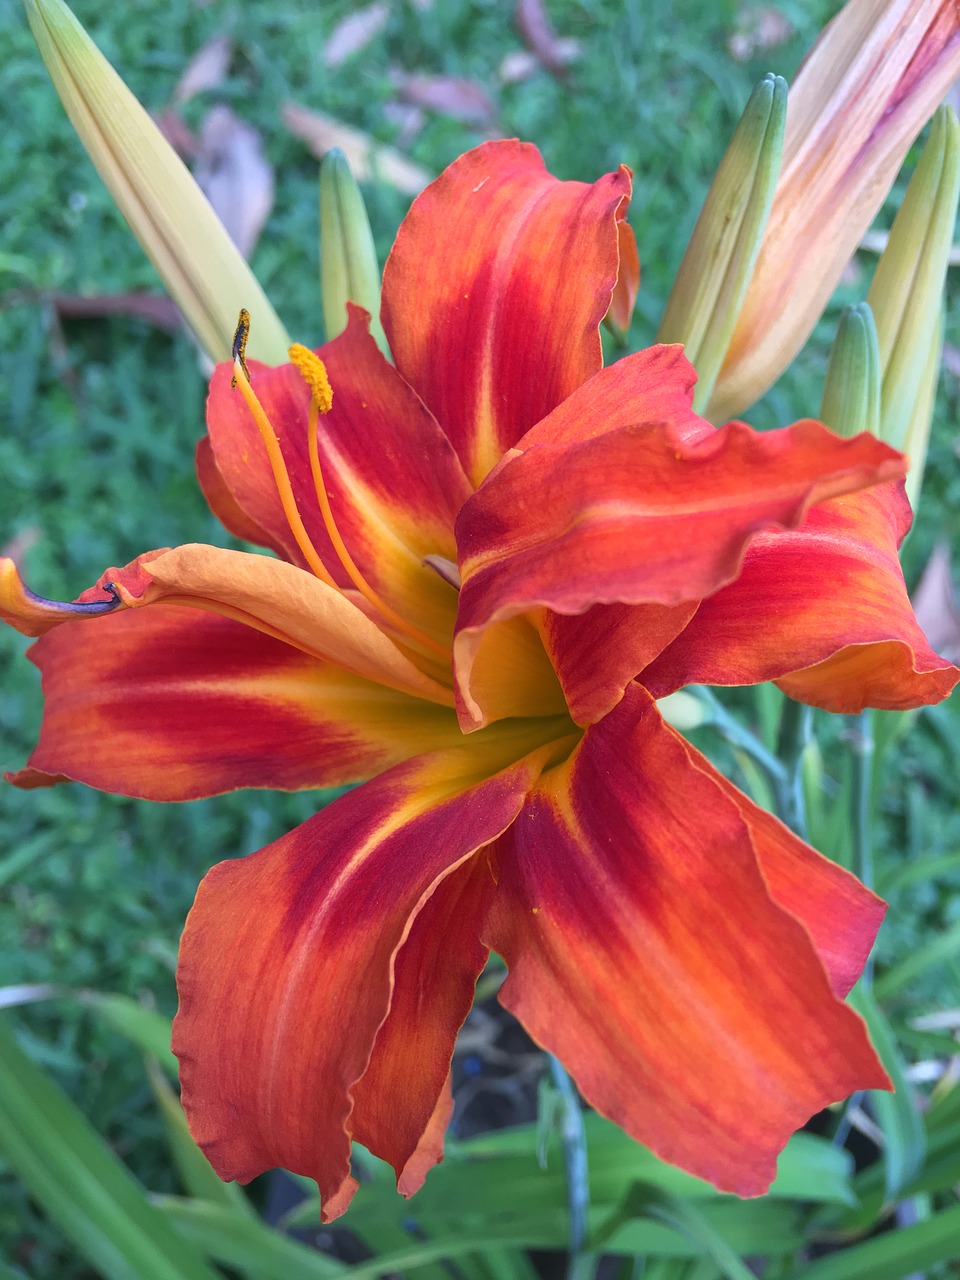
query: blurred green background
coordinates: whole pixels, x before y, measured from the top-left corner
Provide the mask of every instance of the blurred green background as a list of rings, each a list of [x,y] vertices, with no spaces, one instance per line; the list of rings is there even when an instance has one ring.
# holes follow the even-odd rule
[[[537,143],[554,174],[589,180],[625,161],[637,179],[631,215],[644,274],[630,346],[650,342],[706,188],[754,82],[770,69],[790,78],[821,25],[839,6],[824,0],[755,7],[711,0],[582,0],[545,6],[568,67],[558,76],[531,55],[511,6],[491,0],[384,3],[359,48],[332,56],[356,5],[262,0],[138,0],[113,7],[77,0],[76,13],[143,103],[156,115],[169,110],[186,63],[214,36],[230,37],[233,47],[225,75],[177,109],[180,123],[196,133],[213,105],[225,104],[258,131],[276,182],[275,200],[253,256],[253,267],[294,338],[312,345],[321,340],[316,160],[283,122],[284,103],[324,112],[400,149],[433,174],[483,137],[519,135]],[[228,542],[205,507],[193,478],[193,445],[202,431],[204,383],[189,339],[128,315],[100,316],[102,296],[161,288],[67,123],[17,3],[0,0],[0,423],[0,545],[20,552],[31,587],[49,597],[72,598],[109,564],[123,564],[144,549],[188,541]],[[313,812],[318,797],[250,793],[190,804],[160,806],[102,796],[73,785],[45,792],[0,788],[0,985],[52,983],[127,994],[173,1014],[176,940],[198,881],[213,862],[255,849]],[[956,1047],[949,1027],[918,1031],[916,1018],[960,1008],[960,792],[955,758],[960,718],[956,705],[921,714],[890,750],[879,782],[879,883],[894,903],[879,946],[879,975],[921,951],[921,960],[888,984],[886,1005],[908,1060],[942,1059]],[[55,1078],[150,1189],[169,1192],[177,1186],[139,1052],[73,1001],[55,1001],[16,1010],[19,1043]],[[943,378],[920,516],[903,554],[912,585],[938,538],[957,546],[960,518],[956,360]],[[93,1275],[29,1198],[0,1158],[0,1252],[32,1277]],[[749,418],[763,428],[817,412],[829,343],[840,304],[864,297],[875,259],[861,253],[805,353]],[[27,641],[0,630],[0,768],[20,767],[34,742],[40,715],[39,677],[23,657]],[[848,725],[818,715],[824,809],[813,842],[844,856],[840,801],[849,782]],[[382,261],[410,198],[384,182],[363,188]],[[948,294],[948,351],[959,341],[953,281]],[[62,297],[88,299],[87,316],[71,317]],[[763,706],[740,702],[745,714],[762,720]],[[473,87],[453,89],[437,77],[469,80]]]

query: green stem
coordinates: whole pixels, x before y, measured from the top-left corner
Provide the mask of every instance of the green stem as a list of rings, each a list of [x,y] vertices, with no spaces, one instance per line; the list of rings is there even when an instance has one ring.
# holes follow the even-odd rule
[[[858,717],[851,717],[849,721],[854,767],[854,782],[851,813],[853,836],[854,872],[867,888],[872,889],[875,881],[873,843],[873,793],[875,745],[871,710],[867,709]],[[866,962],[861,981],[868,989],[872,983],[873,964],[871,955]]]
[[[548,1055],[551,1078],[561,1100],[560,1135],[566,1174],[569,1224],[569,1252],[567,1280],[593,1280],[596,1259],[586,1246],[589,1227],[589,1189],[587,1147],[580,1101],[572,1081],[562,1064],[552,1055]]]
[[[806,839],[808,833],[802,771],[802,755],[812,732],[812,708],[787,697],[784,703],[778,734],[777,755],[782,762],[789,779],[781,798],[777,796],[778,814],[784,822],[802,838]]]
[[[788,781],[787,772],[779,760],[770,752],[756,736],[743,726],[723,705],[710,688],[703,686],[691,686],[690,690],[707,706],[709,713],[708,724],[712,724],[731,745],[744,751],[762,767],[769,778],[775,790]]]
[[[867,888],[873,889],[874,879],[873,832],[873,797],[875,744],[871,710],[866,708],[859,717],[849,717],[847,722],[853,760],[854,783],[851,795],[851,825],[853,837],[854,872]],[[831,1140],[834,1146],[843,1146],[850,1131],[852,1111],[863,1102],[865,1091],[859,1089],[848,1101],[841,1115]],[[867,989],[871,989],[873,976],[873,956],[871,952],[865,963],[860,982]]]
[[[788,753],[790,768],[765,747],[758,737],[745,728],[723,705],[710,689],[704,686],[696,686],[691,689],[707,705],[710,715],[709,723],[733,746],[745,752],[763,769],[769,780],[773,791],[777,816],[803,837],[806,831],[806,821],[799,762],[809,723],[802,715],[797,719],[795,736],[799,746]],[[800,705],[791,702],[786,705],[794,708]],[[801,713],[810,710],[800,706]],[[784,736],[781,724],[781,743]],[[791,723],[795,722],[791,711]]]

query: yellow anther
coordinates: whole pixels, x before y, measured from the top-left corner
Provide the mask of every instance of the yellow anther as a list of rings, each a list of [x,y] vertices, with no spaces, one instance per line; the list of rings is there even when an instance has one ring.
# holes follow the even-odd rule
[[[308,385],[319,412],[323,414],[329,412],[332,406],[333,393],[323,361],[312,351],[300,344],[296,343],[290,346],[288,353],[290,361],[297,369]]]
[[[241,349],[235,339],[234,350],[234,374],[231,387],[239,390],[253,418],[265,448],[281,504],[290,529],[304,558],[314,574],[328,585],[337,589],[337,585],[312,543],[300,514],[277,434],[252,387]]]
[[[251,318],[248,310],[244,308],[240,310],[237,326],[234,335],[232,350],[232,358],[235,364],[238,362],[249,383],[249,373],[246,366],[245,355],[250,330]],[[231,388],[235,390],[237,383],[236,372],[231,380]]]
[[[427,650],[443,658],[448,658],[448,649],[410,623],[380,597],[367,582],[351,557],[334,520],[322,473],[319,452],[318,415],[331,411],[333,394],[323,361],[306,347],[296,343],[289,348],[289,358],[308,384],[311,394],[307,425],[307,440],[309,460],[322,519],[334,550],[345,572],[360,592],[389,625]],[[233,343],[234,378],[231,385],[239,390],[254,420],[264,445],[285,516],[302,555],[316,576],[333,588],[341,590],[312,543],[299,511],[277,433],[252,387],[244,356],[250,325],[249,312],[242,310]]]

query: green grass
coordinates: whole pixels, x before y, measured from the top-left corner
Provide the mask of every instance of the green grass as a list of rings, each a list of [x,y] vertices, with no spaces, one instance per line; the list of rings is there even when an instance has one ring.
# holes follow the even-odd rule
[[[498,102],[498,132],[534,140],[558,176],[590,180],[624,160],[637,175],[631,218],[641,250],[643,285],[631,344],[650,342],[708,182],[753,83],[768,69],[790,76],[833,4],[782,4],[798,28],[788,43],[743,65],[727,53],[737,6],[693,0],[648,4],[590,0],[550,7],[559,32],[580,39],[583,53],[565,85],[542,72],[517,85],[498,88],[497,67],[521,42],[501,3],[440,0],[422,14],[411,4],[394,4],[389,25],[364,52],[331,73],[322,68],[323,39],[351,6],[154,0],[110,7],[77,0],[76,12],[148,109],[162,110],[188,57],[216,32],[232,33],[238,47],[229,81],[189,105],[191,124],[213,100],[223,100],[260,129],[277,177],[277,200],[252,264],[293,336],[309,344],[320,340],[316,163],[282,125],[280,106],[290,98],[393,141],[383,110],[392,95],[390,68],[477,78]],[[5,122],[0,159],[0,417],[0,544],[33,530],[37,538],[26,559],[31,586],[50,597],[71,598],[110,564],[122,564],[144,549],[192,540],[224,541],[192,478],[192,448],[203,427],[203,387],[192,346],[134,321],[116,319],[55,325],[50,293],[94,294],[160,288],[67,123],[17,5],[0,0]],[[0,790],[0,983],[57,982],[146,996],[168,1014],[175,1008],[172,967],[179,930],[197,882],[212,862],[255,849],[309,813],[316,799],[252,793],[188,805],[152,806],[68,787],[53,791]],[[173,1187],[138,1056],[78,1012],[50,1005],[23,1014],[29,1046],[154,1190]],[[960,728],[956,707],[919,721],[886,772],[881,870],[888,875],[903,861],[960,851],[960,809],[953,750]],[[953,379],[941,396],[921,514],[904,554],[909,579],[915,577],[936,537],[960,541],[960,464],[956,456],[957,385]],[[0,1246],[37,1277],[89,1275],[0,1166]],[[37,731],[40,703],[37,673],[23,660],[24,640],[0,630],[0,767],[22,765]],[[890,963],[957,916],[958,871],[899,890],[880,948],[881,961]],[[798,363],[751,418],[761,426],[816,412],[835,307]],[[433,116],[410,148],[411,157],[435,171],[483,137],[476,129]],[[897,1021],[960,999],[960,961],[918,978],[898,1000]],[[379,251],[384,257],[406,204],[396,192],[373,186],[366,193]],[[842,774],[842,747],[827,741],[827,773]],[[872,263],[863,259],[864,277],[844,293],[863,297]],[[957,341],[955,309],[949,312],[948,338]]]

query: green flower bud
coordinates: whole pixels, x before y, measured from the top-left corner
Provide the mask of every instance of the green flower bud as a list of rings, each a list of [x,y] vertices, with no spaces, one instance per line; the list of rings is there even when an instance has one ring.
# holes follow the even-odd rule
[[[707,405],[731,339],[754,270],[779,175],[786,115],[787,87],[781,76],[767,75],[755,88],[715,176],[679,270],[657,337],[660,342],[682,342],[698,376],[693,407],[701,412]]]
[[[864,431],[877,434],[880,426],[881,385],[879,348],[876,327],[870,307],[865,302],[844,309],[830,355],[821,404],[820,419],[840,435],[852,437]]]
[[[371,314],[371,332],[381,349],[389,356],[389,350],[379,317],[381,277],[369,221],[359,187],[340,148],[333,148],[324,157],[320,170],[321,295],[327,340],[331,340],[344,330],[347,322],[346,303],[351,301],[365,308]]]
[[[891,229],[888,242],[878,264],[867,299],[876,319],[882,380],[880,437],[895,447],[907,448],[908,434],[912,434],[914,450],[921,445],[921,452],[911,454],[914,468],[922,469],[929,423],[918,424],[915,414],[931,379],[935,384],[937,359],[930,374],[931,359],[939,352],[938,335],[945,275],[960,193],[960,124],[954,111],[945,105],[936,112],[929,137]]]

